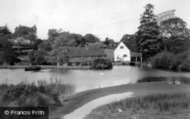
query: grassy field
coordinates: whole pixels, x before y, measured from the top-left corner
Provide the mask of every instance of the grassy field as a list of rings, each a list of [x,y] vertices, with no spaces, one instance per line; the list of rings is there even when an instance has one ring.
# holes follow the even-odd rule
[[[104,106],[99,107],[91,112],[89,115],[87,115],[85,119],[186,119],[190,118],[190,93],[183,93],[177,92],[179,93],[167,93],[163,94],[151,95],[139,97],[128,98],[128,99],[117,102],[112,103]]]

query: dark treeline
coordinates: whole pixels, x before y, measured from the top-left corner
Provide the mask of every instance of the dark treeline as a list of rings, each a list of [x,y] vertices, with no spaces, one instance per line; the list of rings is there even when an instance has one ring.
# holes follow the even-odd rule
[[[61,30],[53,29],[49,29],[48,32],[48,38],[43,40],[38,38],[37,35],[37,28],[35,25],[31,27],[30,27],[19,25],[20,26],[16,27],[14,33],[13,33],[9,30],[8,26],[1,26],[0,29],[0,53],[1,57],[0,60],[0,64],[6,63],[7,64],[13,65],[20,62],[22,63],[25,62],[20,60],[26,60],[30,62],[28,63],[35,65],[39,65],[44,64],[42,65],[51,64],[55,64],[58,62],[62,64],[67,61],[67,58],[66,47],[80,47],[93,46],[101,48],[110,48],[114,49],[116,45],[116,41],[115,43],[113,39],[106,38],[105,41],[100,41],[100,39],[94,35],[90,33],[83,36],[80,34],[73,33],[67,32]]]

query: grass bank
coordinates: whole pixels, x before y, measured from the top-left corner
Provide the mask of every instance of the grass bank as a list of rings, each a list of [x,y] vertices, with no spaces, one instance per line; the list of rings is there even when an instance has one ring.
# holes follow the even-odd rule
[[[51,113],[51,119],[58,119],[64,115],[68,114],[72,112],[76,109],[95,99],[105,96],[113,94],[116,94],[128,92],[133,92],[135,97],[142,96],[144,96],[152,94],[162,94],[168,92],[168,93],[177,92],[190,92],[190,88],[189,85],[184,84],[178,85],[171,85],[167,83],[169,82],[164,81],[160,82],[152,82],[146,83],[128,84],[110,87],[103,88],[90,90],[82,92],[68,96],[63,98],[62,102],[63,106],[58,108]],[[104,119],[103,117],[102,119]]]
[[[129,98],[128,99],[117,102],[112,103],[104,106],[99,107],[91,112],[90,114],[85,117],[85,119],[134,119],[181,119],[185,119],[189,118],[190,108],[190,93],[182,93],[177,92],[179,93],[167,93],[163,94],[151,95],[141,97],[137,97]]]

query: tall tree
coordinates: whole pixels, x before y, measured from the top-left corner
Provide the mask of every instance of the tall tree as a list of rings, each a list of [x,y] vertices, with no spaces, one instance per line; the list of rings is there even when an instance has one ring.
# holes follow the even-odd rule
[[[175,17],[173,18],[171,18],[162,22],[161,23],[160,27],[161,31],[163,37],[167,37],[172,39],[173,38],[177,38],[181,40],[185,39],[190,38],[189,30],[187,29],[186,25],[187,25],[185,21],[184,22],[181,18]]]
[[[85,40],[82,35],[78,34],[71,33],[67,32],[63,32],[57,37],[56,37],[53,43],[53,48],[64,47],[64,46],[68,46],[79,47],[77,46],[81,47],[84,46],[86,42],[85,41]]]
[[[48,40],[52,42],[57,38],[55,37],[58,37],[62,31],[62,29],[56,30],[58,29],[49,29],[48,32]]]
[[[151,57],[162,51],[162,41],[160,35],[159,28],[157,24],[153,10],[154,10],[154,6],[150,4],[148,4],[145,6],[145,10],[143,14],[142,16],[141,14],[140,22],[140,26],[137,28],[139,29],[137,33],[137,39],[138,37],[137,44],[139,49],[143,54],[143,59],[146,60],[146,59]]]
[[[12,33],[11,32],[7,26],[7,25],[3,26],[0,26],[0,37],[4,37],[11,38],[12,37]]]
[[[51,51],[48,59],[50,63],[51,62],[53,64],[57,63],[58,67],[60,65],[66,64],[64,63],[67,63],[68,59],[68,52],[67,47],[60,47],[56,48]]]
[[[0,58],[1,56],[0,60],[1,59],[0,63],[4,63],[3,62],[7,63],[11,65],[14,65],[15,62],[18,62],[18,60],[12,47],[12,45],[9,41],[7,37],[0,37]]]
[[[186,26],[186,22],[181,19],[182,18],[174,17],[175,18],[171,18],[162,22],[161,21],[160,30],[162,34],[163,39],[164,38],[165,49],[169,51],[174,53],[178,53],[183,52],[189,49],[190,45],[190,33]]]
[[[121,41],[124,42],[128,43],[136,49],[137,49],[136,41],[137,42],[136,34],[126,34],[122,37]]]
[[[116,46],[116,44],[113,39],[111,39],[107,37],[106,38],[104,42],[104,44],[109,48],[115,48]]]
[[[21,37],[26,38],[24,39],[32,40],[30,41],[36,40],[37,37],[36,32],[37,34],[37,29],[35,25],[33,27],[29,27],[20,25],[19,26],[15,28],[14,37],[14,38]]]

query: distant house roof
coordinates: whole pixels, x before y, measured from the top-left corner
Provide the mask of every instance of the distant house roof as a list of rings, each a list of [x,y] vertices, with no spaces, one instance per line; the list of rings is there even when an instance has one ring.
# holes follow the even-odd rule
[[[132,46],[132,45],[126,42],[122,42],[128,47],[128,49],[133,52],[138,52],[138,51],[136,46]]]
[[[66,48],[68,49],[68,56],[71,57],[91,57],[102,56],[106,56],[106,55],[100,48],[94,47],[70,47]]]

